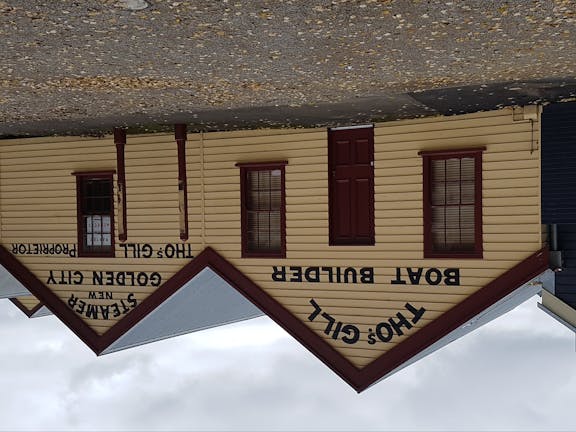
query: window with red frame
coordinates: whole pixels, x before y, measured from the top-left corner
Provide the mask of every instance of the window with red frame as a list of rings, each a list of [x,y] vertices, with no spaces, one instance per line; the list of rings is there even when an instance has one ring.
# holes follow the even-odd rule
[[[113,180],[113,173],[105,173],[76,173],[77,191],[78,235],[78,256],[83,257],[114,257],[114,233]]]
[[[424,251],[425,257],[453,258],[481,258],[483,253],[482,238],[482,148],[458,151],[422,152],[424,171]]]
[[[285,187],[284,170],[285,162],[254,164],[236,164],[240,167],[242,212],[241,218],[242,232],[242,257],[285,257]]]

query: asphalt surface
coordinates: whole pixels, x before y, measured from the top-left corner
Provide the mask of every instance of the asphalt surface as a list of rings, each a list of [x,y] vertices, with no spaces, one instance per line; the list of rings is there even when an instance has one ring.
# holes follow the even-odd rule
[[[490,109],[506,105],[564,100],[576,97],[576,0],[509,1],[469,0],[440,1],[346,0],[325,1],[203,0],[188,1],[132,0],[54,0],[50,1],[0,0],[0,136],[39,135],[58,133],[99,133],[119,124],[145,130],[180,120],[191,124],[193,128],[209,130],[250,127],[330,125]]]

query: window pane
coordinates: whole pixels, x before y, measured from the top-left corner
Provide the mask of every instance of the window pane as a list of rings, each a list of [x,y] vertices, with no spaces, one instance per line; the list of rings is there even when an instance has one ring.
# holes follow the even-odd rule
[[[95,255],[108,255],[113,254],[113,232],[112,228],[113,198],[113,184],[111,178],[98,178],[78,177],[80,195],[77,198],[79,202],[81,214],[81,228],[82,237],[80,240],[80,252],[86,256]]]
[[[281,171],[279,170],[274,170],[271,172],[270,185],[270,189],[279,191],[281,188]]]
[[[435,183],[440,182],[444,182],[445,180],[445,161],[443,160],[432,160],[431,166],[432,174],[432,182]]]
[[[474,204],[475,196],[475,185],[473,180],[471,181],[467,181],[462,183],[461,186],[461,203],[464,204]]]
[[[451,249],[457,249],[460,242],[460,207],[446,207],[446,242],[447,246]]]
[[[460,159],[453,159],[455,158],[446,160],[446,182],[460,182]]]
[[[461,172],[462,180],[465,181],[474,181],[475,175],[475,162],[474,158],[462,158],[461,161]]]
[[[95,246],[101,246],[102,244],[102,238],[101,234],[92,234],[92,245]]]
[[[279,232],[281,231],[281,215],[279,211],[275,211],[270,213],[270,231]]]
[[[107,233],[111,233],[111,217],[107,215],[103,216],[102,217],[102,232]]]
[[[270,172],[268,171],[258,171],[259,175],[258,188],[261,190],[266,190],[270,188]]]
[[[257,190],[258,188],[258,171],[249,171],[247,174],[247,185],[249,190]]]
[[[249,231],[247,234],[248,238],[247,239],[247,247],[249,251],[254,251],[258,250],[258,232],[256,231]]]
[[[264,231],[268,231],[269,229],[270,216],[268,212],[259,212],[258,215],[258,229],[260,232]]]
[[[257,220],[258,213],[253,211],[248,211],[247,214],[247,227],[249,231],[257,231],[258,229],[258,218]]]
[[[269,210],[270,208],[270,193],[268,190],[264,191],[259,192],[258,197],[258,210]]]
[[[445,233],[445,207],[434,207],[432,210],[432,225],[431,229],[432,239],[432,243],[435,250],[443,250],[446,242]]]
[[[275,231],[271,231],[270,234],[270,248],[273,250],[279,250],[281,247],[281,232],[279,231],[273,232]]]
[[[432,194],[431,198],[432,202],[432,205],[444,205],[445,203],[446,192],[445,189],[445,184],[446,183],[443,182],[439,183],[432,183],[431,187],[432,189]]]
[[[270,194],[270,201],[271,199],[270,205],[270,209],[273,210],[278,210],[281,208],[282,198],[282,194],[280,190],[276,191],[272,191]]]
[[[474,251],[476,247],[476,223],[475,219],[476,187],[475,157],[449,157],[445,159],[431,159],[429,163],[431,168],[430,177],[430,198],[431,204],[430,213],[429,237],[431,241],[430,250],[448,253]]]
[[[281,214],[283,196],[282,185],[282,169],[249,169],[245,175],[246,182],[245,189],[246,194],[243,198],[243,206],[245,206],[245,226],[243,226],[243,233],[246,237],[245,244],[248,251],[254,253],[261,252],[266,253],[282,251],[282,212]]]
[[[460,184],[457,182],[449,182],[451,183],[446,183],[446,204],[459,204],[460,202]]]
[[[102,231],[101,216],[93,216],[91,217],[92,227],[92,232],[97,233],[101,233]]]

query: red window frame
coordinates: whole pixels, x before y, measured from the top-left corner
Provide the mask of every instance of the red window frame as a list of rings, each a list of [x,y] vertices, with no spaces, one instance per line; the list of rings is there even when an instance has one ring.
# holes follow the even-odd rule
[[[115,237],[114,214],[114,171],[105,171],[103,172],[84,172],[72,173],[76,178],[77,206],[77,231],[78,253],[79,257],[115,257]],[[110,218],[110,239],[111,244],[105,249],[98,251],[88,250],[87,239],[87,233],[84,226],[84,220],[85,212],[83,211],[84,195],[84,182],[89,180],[107,180],[110,182],[111,192],[109,197],[110,201],[110,210],[107,214]]]
[[[422,156],[423,162],[423,200],[424,232],[424,258],[483,258],[482,221],[482,154],[485,149],[485,147],[459,150],[431,151],[425,151],[418,153]],[[449,251],[436,249],[433,241],[432,230],[432,215],[433,211],[432,198],[432,161],[438,160],[474,158],[474,249],[462,250],[457,249]],[[459,203],[458,206],[462,206],[465,204]],[[443,207],[448,207],[448,204],[444,204]]]
[[[242,244],[242,258],[286,258],[286,213],[285,190],[285,165],[287,165],[287,161],[280,161],[278,162],[250,163],[237,163],[236,166],[240,168],[241,198],[241,222]],[[248,181],[248,174],[255,171],[274,171],[279,169],[281,173],[281,180],[280,185],[281,191],[280,210],[280,248],[274,251],[251,249],[249,246],[249,238],[248,213],[249,211],[248,206],[249,200],[248,196],[250,191]]]

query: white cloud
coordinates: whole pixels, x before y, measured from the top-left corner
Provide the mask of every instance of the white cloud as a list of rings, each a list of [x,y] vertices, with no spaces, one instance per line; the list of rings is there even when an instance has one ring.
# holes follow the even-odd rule
[[[6,430],[97,430],[385,430],[469,430],[542,429],[571,430],[576,428],[576,420],[572,415],[572,401],[576,400],[576,378],[574,337],[536,308],[534,300],[497,321],[435,353],[358,395],[337,376],[267,318],[263,318],[173,339],[97,358],[75,336],[53,317],[29,320],[7,302],[0,302],[0,354],[2,358],[0,380],[1,429]]]

